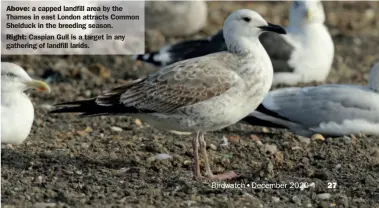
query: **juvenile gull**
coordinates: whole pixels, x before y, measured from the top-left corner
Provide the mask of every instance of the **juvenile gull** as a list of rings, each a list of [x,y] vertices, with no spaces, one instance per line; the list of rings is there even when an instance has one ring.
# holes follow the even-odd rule
[[[334,46],[333,41],[325,25],[325,13],[321,1],[293,1],[290,10],[290,14],[289,25],[287,29],[288,35],[285,36],[272,33],[267,33],[260,36],[260,40],[270,57],[274,68],[274,84],[285,84],[294,85],[301,82],[324,81],[328,75],[333,61],[334,51]],[[147,62],[157,66],[164,66],[175,62],[216,52],[227,50],[222,30],[207,39],[199,40],[191,40],[180,42],[176,44],[165,46],[158,51],[141,55],[134,56],[135,59]]]
[[[261,105],[252,113],[243,120],[254,125],[260,125],[272,127],[283,127],[288,128],[297,134],[307,136],[318,133],[330,136],[337,136],[361,133],[373,135],[379,135],[379,62],[371,70],[368,86],[344,85],[322,85],[314,87],[296,88],[285,88],[272,91],[267,95]]]
[[[20,144],[25,140],[30,132],[34,118],[34,109],[31,101],[24,91],[30,88],[36,89],[40,91],[46,91],[50,92],[50,89],[48,85],[42,81],[34,80],[19,66],[13,63],[5,62],[1,62],[1,138],[1,143],[12,144]]]
[[[201,177],[198,156],[198,144],[199,138],[206,167],[206,176],[211,179],[222,180],[237,176],[233,171],[219,175],[213,175],[210,168],[206,151],[206,144],[204,140],[204,132],[218,130],[235,123],[246,116],[256,108],[268,92],[272,83],[273,69],[268,55],[259,41],[258,36],[265,31],[271,31],[284,34],[285,30],[279,26],[268,23],[258,14],[254,11],[243,9],[232,13],[224,22],[224,33],[228,51],[210,54],[205,56],[182,61],[165,67],[145,78],[136,80],[127,85],[116,88],[102,94],[92,99],[59,104],[63,108],[52,111],[52,113],[78,112],[85,116],[96,115],[129,115],[146,121],[158,128],[183,132],[193,132],[197,135],[193,138],[194,162],[195,168],[194,178]]]

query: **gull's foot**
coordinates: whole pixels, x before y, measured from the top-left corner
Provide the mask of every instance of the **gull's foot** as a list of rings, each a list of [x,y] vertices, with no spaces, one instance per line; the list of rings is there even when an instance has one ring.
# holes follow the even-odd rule
[[[219,181],[234,179],[232,178],[237,178],[238,176],[234,171],[230,171],[222,174],[212,175],[214,174],[208,174],[206,177],[211,180],[221,180]]]

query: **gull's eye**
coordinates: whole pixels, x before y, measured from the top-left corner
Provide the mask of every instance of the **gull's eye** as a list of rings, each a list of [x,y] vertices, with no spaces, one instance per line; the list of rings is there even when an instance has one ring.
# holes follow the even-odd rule
[[[242,19],[246,22],[250,22],[251,20],[251,18],[249,17],[243,17]]]

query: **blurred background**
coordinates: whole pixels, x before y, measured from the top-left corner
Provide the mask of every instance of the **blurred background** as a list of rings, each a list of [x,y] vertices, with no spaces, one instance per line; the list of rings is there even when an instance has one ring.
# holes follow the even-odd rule
[[[294,207],[298,206],[319,207],[378,207],[379,138],[369,137],[345,143],[343,139],[330,141],[327,145],[321,142],[310,143],[282,130],[271,130],[267,133],[250,133],[258,129],[239,124],[207,136],[210,140],[211,156],[215,171],[238,169],[244,177],[236,182],[268,181],[274,182],[293,181],[317,182],[316,188],[302,192],[295,190],[229,190],[211,189],[209,184],[191,181],[191,146],[187,137],[170,134],[155,129],[137,119],[113,117],[79,118],[74,115],[52,116],[47,114],[54,103],[88,98],[96,95],[107,89],[118,86],[129,80],[139,78],[158,69],[153,66],[132,60],[130,56],[117,55],[107,56],[67,55],[59,56],[53,55],[40,55],[1,56],[1,60],[13,62],[23,67],[31,76],[47,81],[52,89],[51,95],[31,93],[36,110],[36,118],[31,134],[24,144],[13,150],[2,150],[2,203],[19,207],[30,207],[39,203],[57,206],[84,207],[134,207],[160,207],[213,206],[225,207],[234,205],[256,207]],[[326,22],[335,44],[335,56],[332,69],[326,83],[342,83],[367,84],[369,72],[373,64],[379,60],[379,1],[325,1]],[[226,2],[207,2],[207,16],[205,24],[199,31],[184,35],[171,35],[154,28],[146,28],[146,49],[150,51],[157,50],[166,44],[188,39],[203,38],[218,32],[228,14],[242,8],[253,9],[262,15],[268,22],[288,26],[288,12],[291,2]],[[172,154],[171,160],[156,161],[153,156],[159,153]],[[328,190],[325,185],[331,181],[338,181],[338,190]],[[315,195],[333,191],[333,195],[324,199]],[[219,146],[224,137],[231,143],[229,147]],[[264,145],[256,145],[256,136]]]

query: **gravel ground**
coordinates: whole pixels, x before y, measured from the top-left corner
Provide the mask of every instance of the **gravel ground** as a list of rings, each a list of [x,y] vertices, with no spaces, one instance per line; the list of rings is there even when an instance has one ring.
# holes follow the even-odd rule
[[[226,182],[230,184],[272,183],[287,184],[287,188],[261,189],[248,187],[231,189],[211,188],[217,183],[191,180],[191,138],[158,130],[141,121],[124,117],[79,118],[75,115],[48,115],[48,111],[53,103],[91,97],[106,89],[120,85],[127,80],[143,76],[157,69],[145,64],[131,61],[128,56],[2,56],[2,61],[13,61],[24,67],[32,76],[50,79],[52,94],[31,93],[36,109],[36,119],[30,136],[22,145],[11,148],[5,145],[1,150],[2,168],[1,203],[6,207],[212,207],[379,207],[379,137],[359,135],[331,139],[298,137],[285,130],[259,128],[238,124],[206,135],[213,171],[218,172],[234,170],[241,174],[240,178]],[[324,2],[328,18],[327,22],[336,45],[336,56],[328,83],[352,83],[367,84],[368,72],[373,63],[379,60],[379,2]],[[148,31],[147,36],[147,49],[153,50],[166,43],[188,38],[204,37],[219,30],[225,18],[230,12],[240,8],[253,8],[271,22],[287,25],[287,9],[290,2],[209,2],[209,18],[207,28],[195,35],[188,37],[165,37],[156,31]],[[157,159],[158,154],[169,154],[169,159]],[[308,188],[298,188],[299,183],[310,184]],[[223,146],[225,139],[229,144]]]

